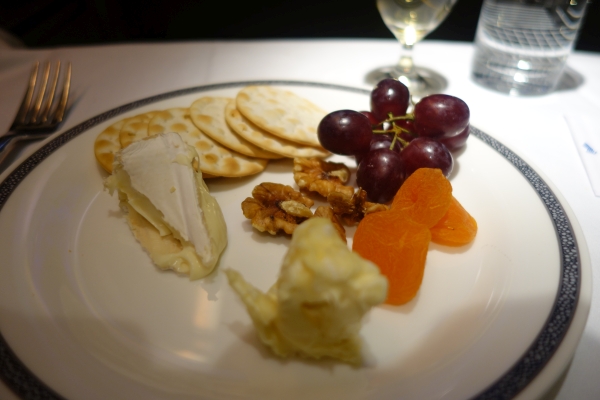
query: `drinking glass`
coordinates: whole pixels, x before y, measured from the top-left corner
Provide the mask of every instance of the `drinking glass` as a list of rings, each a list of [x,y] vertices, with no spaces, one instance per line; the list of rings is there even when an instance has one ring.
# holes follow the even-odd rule
[[[447,85],[446,79],[438,73],[425,67],[414,65],[412,54],[413,46],[436,28],[448,15],[457,0],[376,0],[378,10],[385,24],[398,40],[402,48],[401,54],[397,64],[376,69],[368,74],[367,82],[374,83],[386,78],[395,78],[405,84],[413,97],[422,97],[429,94],[441,92]]]
[[[533,1],[511,0],[484,0],[479,19],[475,43],[476,47],[472,65],[472,79],[485,87],[515,96],[542,95],[554,91],[567,75],[564,73],[567,60],[574,46],[585,15],[587,4],[586,0],[555,0]]]

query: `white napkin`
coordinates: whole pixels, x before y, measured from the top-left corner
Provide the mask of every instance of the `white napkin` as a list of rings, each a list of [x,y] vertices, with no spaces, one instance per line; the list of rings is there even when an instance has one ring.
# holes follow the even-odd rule
[[[600,198],[600,114],[592,115],[587,113],[573,112],[565,113],[565,118],[570,129],[571,134],[584,166],[591,184],[593,190],[596,196]]]

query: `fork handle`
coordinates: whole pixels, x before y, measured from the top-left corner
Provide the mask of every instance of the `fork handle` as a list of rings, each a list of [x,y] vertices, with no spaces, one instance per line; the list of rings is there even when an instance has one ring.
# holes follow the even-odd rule
[[[24,138],[16,133],[12,133],[8,132],[10,133],[4,135],[0,137],[0,163],[6,159],[6,158],[14,148],[14,144],[20,140]]]

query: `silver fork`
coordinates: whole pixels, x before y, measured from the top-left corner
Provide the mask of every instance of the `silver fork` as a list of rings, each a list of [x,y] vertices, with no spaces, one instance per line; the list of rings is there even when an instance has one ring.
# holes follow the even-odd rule
[[[0,163],[4,160],[17,142],[25,140],[37,140],[45,138],[54,132],[62,121],[64,117],[67,105],[70,87],[71,75],[71,63],[67,63],[66,72],[62,72],[61,64],[58,60],[53,66],[50,61],[46,62],[40,74],[40,64],[38,60],[35,64],[30,76],[27,89],[19,110],[8,132],[0,138]],[[62,90],[59,99],[56,94],[58,84],[62,79]]]

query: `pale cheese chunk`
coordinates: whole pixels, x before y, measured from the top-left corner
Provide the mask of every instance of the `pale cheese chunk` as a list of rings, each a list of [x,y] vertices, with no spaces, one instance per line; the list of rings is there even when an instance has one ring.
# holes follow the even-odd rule
[[[225,270],[230,284],[244,303],[261,340],[278,355],[284,357],[295,355],[319,359],[323,357],[330,357],[354,364],[362,362],[360,332],[362,316],[374,306],[383,302],[386,298],[388,281],[374,264],[348,249],[329,220],[315,217],[304,222],[295,229],[289,249],[284,259],[278,280],[266,294],[247,283],[239,273],[233,270]]]

